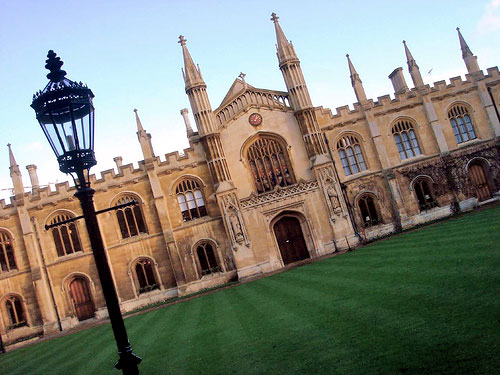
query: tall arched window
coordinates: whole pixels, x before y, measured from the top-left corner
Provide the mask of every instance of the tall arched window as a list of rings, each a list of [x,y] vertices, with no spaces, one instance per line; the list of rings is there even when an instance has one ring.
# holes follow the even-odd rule
[[[425,177],[421,177],[414,181],[413,188],[419,204],[419,209],[422,211],[430,209],[437,206],[437,202],[435,201],[434,192],[432,187],[430,178]]]
[[[0,231],[0,272],[6,272],[17,269],[17,267],[14,255],[14,251],[13,247],[12,240],[8,232],[4,231]]]
[[[16,328],[27,325],[25,314],[22,302],[20,298],[16,296],[11,296],[5,300],[5,306],[7,313],[10,325],[9,326],[10,329]]]
[[[135,268],[135,272],[138,280],[139,286],[139,293],[147,292],[158,288],[159,287],[154,274],[153,263],[151,259],[147,258],[141,260],[136,263]]]
[[[413,125],[408,119],[404,119],[399,121],[393,126],[392,131],[394,138],[401,160],[414,157],[421,154],[421,150],[418,141]]]
[[[218,266],[217,258],[212,245],[206,242],[199,245],[196,250],[197,255],[201,270],[202,275],[205,275],[221,271],[219,264]]]
[[[249,165],[257,192],[261,193],[272,190],[277,185],[282,187],[291,185],[295,182],[289,158],[286,150],[286,146],[276,138],[267,136],[261,136],[248,147],[246,154]]]
[[[82,251],[79,238],[78,232],[75,223],[71,222],[66,224],[60,225],[51,229],[52,234],[56,248],[58,256],[60,257],[77,252]],[[50,224],[56,224],[62,222],[71,218],[69,214],[62,213],[54,217],[50,222]]]
[[[116,205],[120,205],[134,201],[138,204],[130,206],[116,210],[116,213],[121,233],[123,239],[130,237],[135,236],[141,233],[147,233],[147,229],[144,220],[139,202],[135,197],[130,195],[127,195],[120,198],[116,203]]]
[[[359,198],[358,203],[359,211],[365,228],[373,226],[381,223],[379,215],[373,195],[369,194],[364,194]]]
[[[364,159],[361,147],[358,140],[355,136],[351,135],[346,135],[337,142],[337,148],[342,165],[346,176],[358,173],[367,169]]]
[[[468,110],[464,105],[456,105],[448,111],[448,115],[453,131],[455,137],[458,144],[469,141],[469,140],[476,139],[476,135],[474,129],[473,123]]]
[[[205,216],[207,215],[205,204],[199,182],[194,179],[185,179],[179,183],[176,188],[176,195],[183,219],[183,221],[187,221]]]

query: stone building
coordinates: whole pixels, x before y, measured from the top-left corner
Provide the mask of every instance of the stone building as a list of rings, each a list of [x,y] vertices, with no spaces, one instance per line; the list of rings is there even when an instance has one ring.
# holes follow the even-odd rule
[[[347,105],[334,111],[313,105],[295,48],[286,38],[274,13],[272,17],[276,33],[278,63],[286,84],[287,92],[256,88],[247,83],[243,74],[235,80],[221,104],[213,109],[201,71],[194,62],[181,35],[179,42],[183,53],[185,86],[198,131],[191,127],[186,109],[182,110],[190,146],[182,153],[167,153],[164,158],[157,156],[136,112],[137,134],[144,158],[137,169],[115,157],[116,170],[106,170],[92,180],[97,211],[134,200],[137,205],[98,215],[121,307],[125,311],[234,280],[264,274],[304,259],[320,257],[383,235],[472,208],[496,197],[500,186],[499,135],[500,74],[497,67],[482,71],[458,29],[459,41],[467,71],[465,80],[458,77],[425,85],[415,59],[404,43],[413,88],[409,88],[399,67],[390,74],[395,93],[372,100],[366,96],[360,77],[347,55],[352,85],[358,101],[351,110]],[[74,326],[88,319],[101,319],[107,312],[84,223],[80,220],[49,229],[44,227],[80,215],[79,201],[73,196],[75,189],[66,183],[56,184],[56,191],[40,187],[34,165],[27,166],[32,187],[26,194],[14,155],[9,147],[10,167],[15,192],[9,204],[0,200],[0,334],[4,344]]]

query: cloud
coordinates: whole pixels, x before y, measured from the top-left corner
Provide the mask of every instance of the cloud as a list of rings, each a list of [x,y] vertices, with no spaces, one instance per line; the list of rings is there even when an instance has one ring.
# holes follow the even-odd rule
[[[500,31],[500,0],[491,0],[486,6],[483,14],[477,25],[477,29],[480,34],[487,34],[493,32]]]

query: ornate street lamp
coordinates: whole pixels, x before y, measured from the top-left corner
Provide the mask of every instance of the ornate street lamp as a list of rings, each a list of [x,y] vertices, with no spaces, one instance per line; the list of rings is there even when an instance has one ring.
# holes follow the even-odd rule
[[[139,374],[138,365],[142,359],[134,354],[128,339],[111,273],[105,252],[101,234],[98,224],[93,199],[95,191],[90,186],[90,168],[96,164],[94,149],[94,108],[92,103],[93,93],[86,85],[72,81],[66,78],[66,72],[61,69],[63,63],[51,49],[48,53],[45,67],[51,72],[46,76],[50,80],[44,89],[34,94],[31,106],[36,111],[36,117],[54,152],[59,163],[59,169],[63,172],[71,175],[74,180],[77,191],[75,195],[80,201],[93,252],[109,315],[118,350],[119,359],[115,367],[122,370],[124,375],[132,375]]]

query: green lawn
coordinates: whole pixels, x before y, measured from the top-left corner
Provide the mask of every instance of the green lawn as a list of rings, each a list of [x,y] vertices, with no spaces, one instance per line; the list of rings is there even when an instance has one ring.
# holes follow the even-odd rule
[[[126,323],[135,353],[143,357],[140,374],[404,374],[496,374],[500,370],[500,205],[382,241],[350,253],[318,262],[250,283],[241,285],[126,319]],[[117,357],[110,326],[104,325],[86,331],[44,342],[0,355],[0,374],[120,374],[112,368]]]

